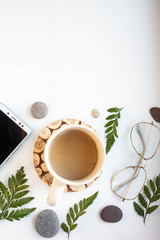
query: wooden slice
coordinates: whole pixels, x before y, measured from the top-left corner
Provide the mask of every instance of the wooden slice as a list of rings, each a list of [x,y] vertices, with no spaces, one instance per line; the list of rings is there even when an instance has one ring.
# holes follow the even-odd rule
[[[40,137],[43,139],[48,139],[51,135],[51,130],[47,127],[40,133]]]
[[[34,146],[34,151],[35,153],[39,153],[43,151],[45,146],[45,142],[39,137],[36,142]]]
[[[49,172],[44,161],[44,153],[45,145],[47,141],[50,137],[53,134],[59,129],[67,126],[68,125],[77,124],[89,127],[93,129],[95,131],[93,128],[84,122],[76,119],[65,119],[63,120],[59,120],[52,123],[45,127],[40,133],[34,145],[33,152],[33,163],[38,176],[39,176],[41,180],[47,184],[49,187],[52,183],[53,179],[53,177]],[[87,187],[94,183],[97,178],[93,181],[85,185],[76,186],[72,186],[66,185],[65,192],[69,192],[73,191],[75,192],[83,190]]]

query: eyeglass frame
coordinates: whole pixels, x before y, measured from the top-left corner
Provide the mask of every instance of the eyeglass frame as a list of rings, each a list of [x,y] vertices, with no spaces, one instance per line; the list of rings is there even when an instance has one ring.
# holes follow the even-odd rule
[[[149,168],[148,174],[145,169],[148,160],[152,159],[152,160],[151,164],[150,169],[153,163],[154,159],[154,158],[157,152],[160,145],[160,139],[159,139],[157,147],[153,155],[149,158],[145,158],[142,154],[138,152],[134,146],[132,138],[132,133],[134,128],[139,125],[142,124],[148,124],[157,128],[160,133],[160,128],[153,123],[153,120],[151,123],[147,122],[139,122],[133,125],[133,126],[130,131],[130,139],[132,146],[135,151],[140,157],[140,158],[139,162],[137,166],[129,166],[119,170],[117,173],[115,173],[111,179],[111,188],[112,192],[122,199],[122,201],[127,200],[134,200],[139,195],[142,190],[144,186],[150,170]],[[133,180],[138,177],[141,168],[142,170],[143,168],[145,175],[145,176],[143,184],[140,190],[137,195],[133,198],[128,198],[120,196],[116,191],[115,192],[112,186],[113,180],[121,171],[122,171],[129,168],[135,168],[139,169],[139,170],[138,174],[137,174],[137,169],[135,173],[134,173],[134,177],[132,178],[128,181],[122,184],[124,185],[124,186],[130,182],[129,186],[126,192],[128,192],[128,191]],[[145,166],[140,166],[143,160],[147,161],[146,162]],[[136,174],[138,175],[136,176],[135,176]],[[127,195],[127,193],[124,194]],[[145,148],[146,150],[146,145]],[[148,138],[149,140],[149,137]]]

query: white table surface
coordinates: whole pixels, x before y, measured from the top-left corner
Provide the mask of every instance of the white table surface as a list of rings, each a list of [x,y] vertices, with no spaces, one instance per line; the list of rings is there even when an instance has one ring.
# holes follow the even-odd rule
[[[57,213],[60,223],[63,222],[70,206],[82,199],[89,196],[99,190],[99,195],[94,203],[78,221],[78,227],[71,234],[71,240],[85,240],[89,239],[96,240],[117,240],[136,239],[159,240],[160,208],[148,217],[145,226],[142,220],[135,212],[133,208],[133,202],[121,202],[112,192],[110,188],[110,180],[113,173],[120,168],[129,164],[134,154],[129,139],[129,131],[132,125],[139,121],[152,121],[149,111],[150,107],[159,106],[160,102],[160,86],[158,66],[159,37],[158,24],[158,0],[58,0],[16,0],[12,1],[6,0],[0,0],[0,101],[8,106],[32,128],[32,134],[4,166],[0,168],[0,180],[5,183],[10,175],[15,173],[23,165],[30,185],[30,196],[35,196],[34,200],[25,207],[37,207],[36,211],[19,222],[0,221],[0,240],[27,240],[32,239],[36,240],[43,239],[36,233],[34,225],[36,216],[42,209],[52,209]],[[102,175],[93,185],[83,191],[75,193],[65,193],[59,204],[53,208],[47,205],[46,200],[49,188],[38,177],[33,166],[32,156],[33,146],[39,133],[45,126],[54,121],[63,118],[76,118],[82,120],[91,125],[100,133],[105,145],[105,137],[104,128],[107,109],[114,106],[124,107],[118,129],[118,138],[113,148],[106,157]],[[120,207],[124,213],[121,221],[114,224],[103,222],[99,215],[103,207],[111,204]],[[48,105],[49,113],[44,119],[38,120],[33,118],[30,113],[30,107],[36,101],[43,101]],[[150,173],[150,177],[157,176],[160,172],[160,152],[158,151],[155,163]],[[60,229],[59,233],[55,236],[55,240],[67,240],[67,235]],[[90,113],[93,108],[98,108],[101,117],[94,119]]]

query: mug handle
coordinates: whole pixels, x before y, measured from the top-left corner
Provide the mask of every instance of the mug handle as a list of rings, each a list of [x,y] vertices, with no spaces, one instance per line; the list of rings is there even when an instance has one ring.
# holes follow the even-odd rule
[[[50,206],[54,206],[57,205],[57,204],[59,201],[63,193],[66,186],[67,185],[63,183],[58,180],[54,177],[51,185],[47,200],[47,202]]]

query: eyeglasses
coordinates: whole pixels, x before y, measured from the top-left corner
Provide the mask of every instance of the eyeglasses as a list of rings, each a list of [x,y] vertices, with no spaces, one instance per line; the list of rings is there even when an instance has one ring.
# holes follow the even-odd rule
[[[111,188],[114,193],[124,201],[125,200],[132,200],[136,198],[139,194],[143,188],[149,173],[152,166],[158,149],[160,144],[160,130],[157,126],[152,123],[146,122],[139,122],[133,126],[130,132],[130,138],[131,144],[133,148],[139,157],[138,162],[136,165],[126,167],[120,170],[115,174],[113,176],[111,180]],[[150,162],[150,165],[148,169],[147,163]],[[147,160],[152,160],[150,161]]]

